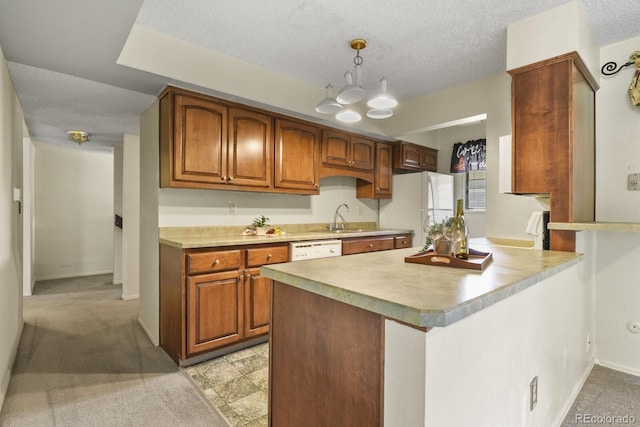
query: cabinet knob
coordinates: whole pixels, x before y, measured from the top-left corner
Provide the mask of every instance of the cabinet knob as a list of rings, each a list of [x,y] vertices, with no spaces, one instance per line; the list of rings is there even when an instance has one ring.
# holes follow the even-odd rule
[[[373,248],[373,244],[369,244],[368,248],[369,246],[369,248]]]
[[[227,177],[225,176],[221,176],[221,180],[224,181],[228,180],[227,179]]]
[[[380,188],[378,187],[377,186],[375,191],[377,192],[380,192]]]
[[[246,273],[246,278],[248,281],[251,277],[250,273]]]
[[[319,188],[319,184],[316,183],[314,186],[316,187],[314,188]]]
[[[270,253],[266,255],[268,256],[266,257],[268,261],[272,256],[272,254]]]
[[[213,265],[214,266],[218,265],[220,263],[219,259],[215,259],[217,260],[214,260]]]
[[[244,273],[241,273],[239,277],[241,281],[244,280]]]
[[[229,181],[233,180],[233,176],[229,176],[228,178],[228,182]]]

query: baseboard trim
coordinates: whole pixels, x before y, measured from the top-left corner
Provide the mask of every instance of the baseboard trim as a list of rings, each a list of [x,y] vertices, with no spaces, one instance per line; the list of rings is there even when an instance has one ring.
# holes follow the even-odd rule
[[[137,294],[135,295],[122,295],[122,300],[129,301],[127,300],[139,299],[139,295]]]
[[[50,280],[63,279],[90,276],[106,274],[113,274],[113,270],[103,270],[105,271],[84,272],[80,273],[68,274],[48,276],[36,277],[34,283],[38,281]]]
[[[605,360],[596,359],[596,364],[608,368],[625,373],[636,376],[640,376],[640,369],[636,368],[630,367]]]
[[[138,322],[147,335],[150,340],[154,346],[158,347],[159,346],[159,342],[150,331],[141,318],[142,317],[138,317]]]
[[[557,419],[553,425],[557,426],[561,426],[563,421],[571,409],[574,403],[587,380],[593,368],[596,364],[596,360],[594,357],[590,362],[587,369],[583,373],[581,378],[577,385],[574,389],[565,405],[564,409],[560,414],[561,416]]]

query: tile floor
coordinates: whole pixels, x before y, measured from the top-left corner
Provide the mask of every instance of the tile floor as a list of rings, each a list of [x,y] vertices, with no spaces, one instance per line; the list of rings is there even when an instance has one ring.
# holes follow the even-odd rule
[[[268,380],[268,343],[264,343],[230,354],[185,368],[187,372],[204,393],[234,427],[265,427],[269,424],[267,420]]]
[[[264,427],[268,426],[267,415],[268,370],[268,343],[265,343],[185,368],[198,386],[234,427]],[[584,414],[599,415],[626,415],[633,418],[632,424],[640,423],[640,377],[627,374],[596,365],[570,411],[562,423],[562,427],[583,424],[582,418]]]

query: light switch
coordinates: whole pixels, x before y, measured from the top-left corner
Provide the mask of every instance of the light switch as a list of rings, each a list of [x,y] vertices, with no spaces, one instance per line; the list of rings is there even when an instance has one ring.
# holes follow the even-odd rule
[[[640,173],[634,173],[628,175],[628,190],[631,191],[640,191]]]

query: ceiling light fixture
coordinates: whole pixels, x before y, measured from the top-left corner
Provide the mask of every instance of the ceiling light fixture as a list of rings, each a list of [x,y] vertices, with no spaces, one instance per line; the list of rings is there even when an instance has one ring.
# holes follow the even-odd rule
[[[90,138],[90,134],[83,131],[73,130],[67,132],[68,138],[70,140],[79,144],[80,145],[83,143],[90,141],[89,136]]]
[[[361,120],[361,116],[356,110],[345,108],[344,106],[352,105],[364,100],[367,94],[364,88],[364,78],[363,59],[359,52],[367,46],[366,40],[362,39],[355,39],[350,42],[351,48],[357,51],[354,60],[354,70],[345,72],[345,85],[335,98],[333,98],[331,92],[333,88],[329,83],[326,88],[326,98],[319,102],[315,109],[317,112],[325,114],[334,114],[337,120],[349,123],[353,123]],[[367,102],[368,109],[367,116],[374,119],[382,119],[390,117],[394,114],[391,108],[397,107],[398,102],[387,90],[387,80],[383,77],[380,81],[379,89]]]

